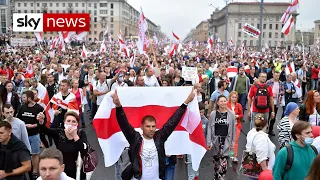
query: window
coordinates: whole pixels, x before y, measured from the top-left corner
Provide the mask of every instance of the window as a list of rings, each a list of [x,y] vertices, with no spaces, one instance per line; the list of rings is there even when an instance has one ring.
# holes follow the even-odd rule
[[[22,6],[20,5],[22,4],[18,3],[18,7]]]
[[[260,24],[257,24],[257,29],[260,29]]]
[[[59,13],[59,10],[56,10],[56,13]]]
[[[110,22],[113,22],[114,21],[112,16],[110,19]]]
[[[111,17],[112,16],[114,15],[112,10],[110,13]]]
[[[241,32],[238,32],[238,37],[241,37]]]
[[[42,7],[47,7],[47,3],[42,3]]]
[[[263,32],[262,37],[265,38],[265,32]]]
[[[113,3],[110,4],[111,9],[113,9]]]
[[[97,10],[94,10],[94,16],[97,16]]]
[[[82,13],[85,13],[85,10],[82,10]]]
[[[256,46],[260,45],[259,44],[259,40],[256,40]]]
[[[78,7],[78,3],[75,3],[75,7]]]
[[[275,33],[275,38],[278,38],[278,32]]]
[[[97,8],[97,3],[94,3],[94,8]]]
[[[27,10],[24,10],[24,13],[27,13]]]
[[[269,46],[271,46],[271,41],[268,41]]]
[[[242,23],[238,23],[238,28],[241,29],[242,29]]]
[[[52,7],[52,3],[49,3],[49,6]]]
[[[91,3],[90,4],[89,2],[88,7],[91,7]]]
[[[68,7],[72,7],[72,3],[68,3]]]
[[[107,10],[100,10],[100,14],[107,14]]]
[[[18,13],[21,13],[21,10],[18,10]]]
[[[275,46],[278,46],[278,44],[276,40],[274,43]]]
[[[272,24],[269,24],[269,29],[272,30]]]
[[[281,38],[284,38],[284,34],[282,32],[281,34]]]
[[[93,13],[91,12],[93,11],[89,10],[89,14]]]
[[[266,29],[266,24],[263,24],[263,29]]]
[[[97,31],[94,31],[94,35],[97,35]]]
[[[97,17],[94,17],[94,22],[97,22]]]
[[[108,7],[107,4],[108,3],[100,3],[100,7]]]
[[[253,46],[253,40],[250,40],[250,46]]]
[[[276,21],[279,22],[279,16],[276,16]]]
[[[276,30],[278,30],[278,24],[276,24],[275,27]]]
[[[37,7],[41,6],[40,5],[40,3],[37,3]]]
[[[75,12],[77,15],[78,11],[78,10],[76,10]]]
[[[113,28],[114,28],[114,24],[111,24],[110,27]]]
[[[97,28],[97,24],[94,24],[94,28]]]
[[[59,7],[59,3],[56,3],[56,7]]]
[[[6,5],[6,0],[0,0],[0,5]]]
[[[244,33],[244,37],[247,38],[247,33]]]
[[[85,3],[82,3],[82,7],[85,7]]]
[[[64,3],[62,3],[62,5],[64,8],[66,4]]]
[[[272,32],[269,32],[269,38],[272,38]]]
[[[37,10],[37,13],[40,13],[40,10]]]
[[[35,12],[33,10],[31,10],[31,13]],[[51,10],[52,11],[52,10]],[[52,12],[51,12],[52,13]]]
[[[24,3],[24,7],[27,7],[27,3]]]
[[[65,13],[67,11],[63,10],[62,12]]]
[[[110,32],[112,36],[114,33],[113,29],[112,28]]]
[[[33,3],[30,3],[30,6],[33,7]]]

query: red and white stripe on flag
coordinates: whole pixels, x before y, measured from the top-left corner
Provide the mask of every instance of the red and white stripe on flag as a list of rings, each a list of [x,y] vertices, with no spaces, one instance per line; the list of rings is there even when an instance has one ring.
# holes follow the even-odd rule
[[[43,41],[43,37],[42,32],[36,32],[34,33],[38,42],[42,42]]]
[[[290,5],[290,13],[291,13],[297,10],[299,6],[299,1],[298,0],[294,0]]]
[[[174,37],[176,40],[177,41],[181,40],[180,39],[172,30],[172,33]]]
[[[117,92],[126,115],[129,122],[133,128],[140,132],[141,120],[145,115],[151,115],[155,117],[157,121],[157,129],[160,129],[185,100],[192,89],[191,87],[175,87],[161,88],[153,87],[143,88],[137,87],[135,88],[118,88]],[[165,144],[165,150],[167,155],[191,154],[192,167],[196,170],[198,169],[202,158],[206,152],[206,144],[197,102],[195,98],[188,106],[187,110],[179,124],[167,140]],[[118,124],[116,117],[116,110],[111,95],[114,92],[110,92],[104,98],[94,118],[93,124],[95,128],[100,146],[104,154],[105,166],[108,167],[117,162],[124,148],[129,146],[129,145]]]
[[[287,20],[282,29],[281,32],[286,35],[289,34],[290,31],[294,24],[294,20],[291,14],[288,20]]]
[[[79,108],[75,95],[72,93],[69,94],[65,100],[62,100],[62,96],[61,92],[59,92],[53,96],[50,101],[52,104],[53,102],[53,106],[52,106],[54,110],[58,109],[58,107],[60,107],[68,111],[73,111],[77,113],[79,116]]]
[[[45,113],[47,120],[46,126],[49,127],[50,127],[50,124],[52,119],[49,118],[51,118],[50,109],[51,108],[47,108],[47,106],[50,107],[49,101],[50,102],[49,96],[46,88],[40,83],[38,83],[37,88],[36,88],[38,92],[38,98],[41,99],[41,103],[43,104],[42,106],[44,107],[45,111]]]
[[[291,6],[289,6],[283,15],[280,20],[280,22],[285,23],[287,20],[290,14],[290,10]]]
[[[231,78],[235,77],[238,73],[238,68],[233,66],[229,66],[231,67],[228,67],[226,71],[227,71],[227,75],[230,79],[231,76]]]
[[[286,75],[291,74],[293,72],[295,72],[295,66],[293,62],[292,62],[288,64],[287,64],[285,69]]]

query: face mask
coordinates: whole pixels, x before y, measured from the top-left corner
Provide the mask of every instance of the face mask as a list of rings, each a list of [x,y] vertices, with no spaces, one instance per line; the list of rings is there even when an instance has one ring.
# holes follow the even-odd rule
[[[313,143],[314,139],[315,138],[304,138],[304,142],[305,144],[309,144],[309,145]]]
[[[77,126],[70,125],[66,124],[64,124],[65,129],[70,129],[68,128],[77,129]]]
[[[120,77],[119,80],[121,82],[123,82],[124,78],[123,80],[123,77]]]

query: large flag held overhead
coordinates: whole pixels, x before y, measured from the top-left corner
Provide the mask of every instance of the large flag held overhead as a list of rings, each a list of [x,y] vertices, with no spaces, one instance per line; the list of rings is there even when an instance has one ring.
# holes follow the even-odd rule
[[[34,33],[38,42],[42,42],[43,41],[43,37],[42,32],[36,32]]]
[[[290,13],[291,13],[297,10],[299,6],[299,1],[298,0],[294,0],[290,5]]]
[[[289,6],[283,15],[280,20],[280,22],[285,23],[289,17],[290,13],[291,6]]]
[[[157,121],[157,129],[160,129],[186,99],[190,93],[192,89],[191,87],[165,87],[167,88],[151,87],[146,88],[144,87],[126,88],[122,87],[117,89],[117,93],[128,120],[132,127],[141,133],[140,127],[142,118],[147,115],[151,115],[155,117]],[[202,125],[196,98],[188,105],[186,112],[178,125],[174,131],[169,137],[165,143],[165,150],[167,155],[191,154],[192,167],[196,170],[198,169],[202,158],[206,152],[206,147]],[[103,100],[94,118],[93,124],[95,128],[100,146],[104,154],[105,166],[107,167],[111,166],[118,161],[121,154],[125,147],[128,147],[129,145],[118,124],[116,117],[116,110],[111,95],[113,92],[109,92]]]
[[[176,41],[179,41],[180,39],[172,30],[172,33]]]

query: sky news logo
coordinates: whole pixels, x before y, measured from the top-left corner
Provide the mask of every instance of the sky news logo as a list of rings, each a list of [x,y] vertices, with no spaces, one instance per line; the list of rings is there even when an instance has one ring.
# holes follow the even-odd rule
[[[13,32],[44,32],[67,31],[90,31],[90,14],[50,14],[44,13],[46,14],[40,13],[13,13]]]

